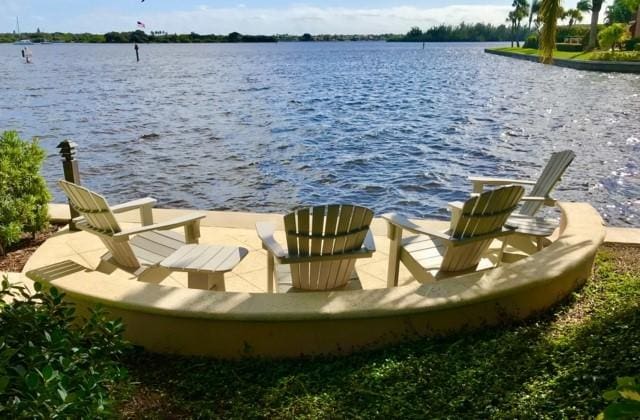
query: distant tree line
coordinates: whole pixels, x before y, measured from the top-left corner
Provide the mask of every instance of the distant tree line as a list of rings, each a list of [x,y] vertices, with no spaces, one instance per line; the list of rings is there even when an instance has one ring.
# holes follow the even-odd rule
[[[171,34],[164,31],[155,31],[145,32],[140,30],[129,32],[109,32],[103,35],[85,33],[81,34],[65,33],[49,33],[41,32],[21,34],[20,38],[26,38],[36,42],[48,41],[53,42],[103,43],[206,43],[243,42],[270,42],[325,41],[382,41],[398,37],[401,35],[387,34],[326,34],[312,35],[308,33],[301,35],[280,34],[272,36],[260,35],[246,35],[235,32],[225,35],[218,35],[214,34],[202,35],[193,32],[188,34]],[[10,43],[18,40],[18,35],[9,33],[0,33],[0,43]]]
[[[34,42],[42,42],[46,41],[51,42],[66,42],[89,43],[100,43],[105,42],[104,35],[100,34],[82,33],[77,34],[71,33],[53,32],[55,33],[38,32],[33,33],[22,33],[19,38],[18,35],[13,33],[0,33],[0,43],[11,43],[21,39],[29,39]]]
[[[193,32],[186,34],[170,34],[160,31],[152,31],[148,34],[140,30],[132,32],[110,32],[104,35],[106,43],[129,43],[133,42],[142,43],[222,43],[229,42],[233,43],[246,42],[277,42],[276,37],[263,35],[244,35],[237,32],[233,32],[226,35],[221,35],[211,34],[203,35]]]
[[[205,35],[201,35],[193,32],[189,34],[169,34],[163,31],[153,31],[146,33],[140,30],[129,32],[109,32],[103,35],[99,34],[91,34],[85,33],[81,34],[63,33],[58,32],[54,33],[39,32],[33,33],[21,33],[20,39],[29,39],[35,42],[65,42],[88,43],[130,43],[134,42],[143,43],[213,43],[236,42],[277,42],[278,40],[275,36],[257,35],[244,35],[237,32],[233,32],[227,35],[217,35],[213,34]],[[11,43],[17,41],[19,38],[17,34],[7,33],[0,33],[0,43]]]
[[[339,42],[346,41],[385,41],[392,38],[396,38],[400,35],[392,34],[323,34],[313,35],[306,33],[301,36],[288,34],[279,34],[275,37],[280,41],[286,42],[305,41],[335,41]]]
[[[528,32],[526,28],[516,28],[508,27],[503,24],[498,26],[482,23],[470,24],[464,23],[455,26],[447,25],[441,25],[430,28],[423,32],[419,27],[413,27],[406,35],[395,38],[389,39],[389,41],[411,42],[478,42],[501,41],[508,41],[512,39],[514,30],[519,38],[523,38]]]

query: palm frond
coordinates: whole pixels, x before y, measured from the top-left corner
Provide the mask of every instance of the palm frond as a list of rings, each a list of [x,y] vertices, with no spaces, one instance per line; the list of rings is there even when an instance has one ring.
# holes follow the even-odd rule
[[[548,64],[552,62],[553,58],[553,53],[556,43],[557,22],[561,11],[560,0],[542,0],[540,6],[540,10],[539,14],[542,18],[543,25],[540,38],[541,60],[543,63]]]

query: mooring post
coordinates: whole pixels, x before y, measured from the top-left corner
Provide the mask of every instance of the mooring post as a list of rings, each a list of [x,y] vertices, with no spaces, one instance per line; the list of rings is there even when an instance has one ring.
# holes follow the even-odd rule
[[[62,157],[63,165],[64,179],[69,182],[80,185],[80,176],[78,167],[78,163],[75,159],[77,143],[68,140],[64,140],[56,147],[60,149],[60,154]],[[81,216],[71,205],[70,201],[68,201],[70,210],[71,219],[69,225],[69,229],[72,231],[78,231],[73,220],[75,218]]]

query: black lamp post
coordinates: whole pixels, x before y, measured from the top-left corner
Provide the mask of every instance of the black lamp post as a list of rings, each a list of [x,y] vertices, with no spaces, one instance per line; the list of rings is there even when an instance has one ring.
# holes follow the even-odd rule
[[[64,179],[69,182],[80,185],[80,176],[78,167],[78,163],[75,159],[77,143],[68,140],[64,140],[56,147],[60,149],[60,154],[62,158],[64,175]],[[72,220],[80,215],[71,205],[70,201],[69,204],[71,219],[69,225],[70,231],[76,231],[78,230]]]

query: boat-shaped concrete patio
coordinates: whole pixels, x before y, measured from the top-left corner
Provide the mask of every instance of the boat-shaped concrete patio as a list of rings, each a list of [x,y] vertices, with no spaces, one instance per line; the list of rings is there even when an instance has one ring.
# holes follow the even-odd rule
[[[348,353],[360,348],[376,346],[413,336],[443,333],[498,323],[507,319],[520,319],[547,308],[568,294],[588,278],[597,248],[604,241],[605,232],[600,215],[590,206],[583,203],[559,203],[563,222],[553,242],[537,253],[533,244],[510,250],[507,262],[494,269],[467,274],[432,283],[418,283],[402,267],[399,287],[388,288],[386,279],[389,242],[386,236],[386,224],[377,218],[372,225],[377,251],[372,258],[359,261],[356,268],[364,290],[334,291],[286,294],[266,294],[266,254],[253,228],[256,221],[282,222],[282,215],[223,212],[209,212],[202,221],[200,243],[243,246],[250,254],[227,276],[225,292],[187,289],[187,274],[158,269],[147,271],[140,278],[100,260],[107,250],[96,237],[85,232],[73,232],[63,229],[39,248],[24,268],[29,278],[54,285],[63,291],[83,309],[101,302],[114,316],[122,317],[127,327],[126,338],[152,351],[233,358],[249,356],[291,357],[305,354]],[[185,210],[154,210],[155,221],[161,221],[185,212]],[[117,217],[124,227],[139,224],[137,213],[125,213]],[[448,222],[426,221],[429,226],[445,230]],[[53,213],[64,211],[64,207],[53,206]]]

